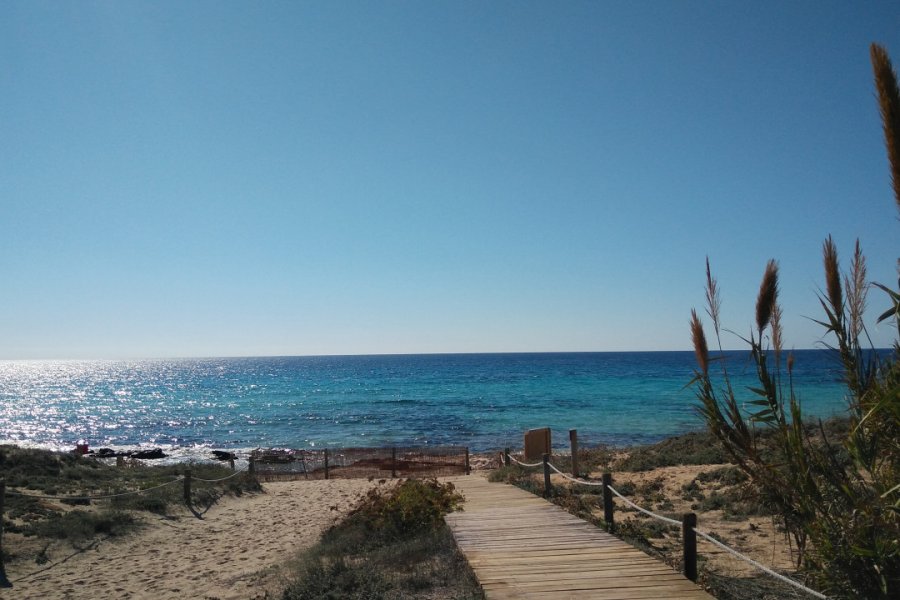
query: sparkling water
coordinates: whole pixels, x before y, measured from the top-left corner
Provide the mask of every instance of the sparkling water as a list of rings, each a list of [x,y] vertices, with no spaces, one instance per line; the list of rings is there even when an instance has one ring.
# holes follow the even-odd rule
[[[125,361],[0,361],[0,442],[69,450],[81,439],[94,448],[161,447],[178,455],[198,455],[211,449],[286,448],[460,444],[477,451],[520,446],[525,429],[551,426],[554,446],[566,446],[569,429],[577,429],[582,444],[625,444],[649,442],[702,427],[690,383],[695,367],[693,352],[631,352],[617,353],[475,354],[233,358]],[[838,365],[833,354],[818,350],[795,351],[794,384],[806,414],[825,417],[843,414],[846,406]],[[755,398],[746,388],[754,384],[754,371],[746,352],[729,353],[728,364],[742,403]]]

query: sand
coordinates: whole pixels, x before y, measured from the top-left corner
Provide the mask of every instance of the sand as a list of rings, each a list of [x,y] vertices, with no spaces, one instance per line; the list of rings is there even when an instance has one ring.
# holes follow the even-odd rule
[[[72,600],[106,598],[141,599],[196,598],[206,600],[251,599],[276,598],[283,585],[284,566],[297,552],[314,544],[325,528],[343,516],[368,488],[377,485],[362,478],[264,483],[264,493],[220,500],[199,519],[184,509],[173,517],[143,516],[147,527],[123,539],[105,540],[86,550],[77,553],[64,543],[55,544],[49,564],[37,565],[33,560],[7,563],[6,571],[15,588],[0,591],[2,600],[26,598]],[[749,517],[733,520],[725,519],[721,511],[699,512],[699,528],[718,534],[730,545],[767,565],[790,570],[793,558],[789,542],[768,517]],[[662,495],[673,503],[665,508],[650,502],[647,508],[671,514],[691,511],[691,501],[683,497],[681,486],[692,481],[700,472],[714,470],[718,465],[663,467],[642,473],[615,472],[613,484],[659,482]],[[702,541],[700,549],[708,568],[721,575],[740,577],[755,573],[755,569]],[[676,561],[681,549],[677,528],[664,537],[651,540],[652,546]],[[496,457],[471,457],[476,471],[497,465]],[[617,508],[617,521],[645,518],[622,506]],[[712,483],[700,485],[707,494],[720,486]],[[563,486],[566,482],[554,474],[554,483]],[[597,517],[603,513],[598,502]],[[12,541],[4,537],[5,548]],[[643,506],[649,503],[635,497]]]
[[[170,517],[144,516],[146,526],[139,532],[121,539],[107,539],[80,553],[60,543],[50,554],[51,561],[41,566],[32,561],[13,562],[5,567],[13,588],[0,590],[0,598],[86,600],[107,599],[191,599],[218,600],[262,598],[267,590],[277,593],[281,581],[281,566],[300,550],[314,544],[323,530],[348,511],[363,492],[376,484],[363,479],[275,482],[263,484],[264,493],[222,499],[198,519],[186,510]]]
[[[722,510],[703,511],[692,508],[693,501],[684,498],[682,486],[691,482],[702,472],[731,465],[685,465],[669,467],[661,467],[645,472],[615,472],[613,486],[629,482],[639,486],[654,482],[661,485],[660,495],[672,504],[664,507],[639,497],[631,499],[644,507],[661,513],[678,515],[693,512],[698,515],[698,529],[716,534],[729,546],[766,566],[780,570],[790,571],[794,569],[796,556],[791,547],[790,540],[776,525],[772,517],[758,516],[745,516],[737,518],[726,518]],[[742,577],[759,574],[755,568],[701,539],[698,543],[698,552],[707,561],[705,568],[723,576]],[[667,536],[650,540],[652,545],[663,554],[677,561],[682,547],[678,527],[667,531]],[[617,506],[617,519],[622,521],[635,520],[646,522],[649,518],[623,506]],[[714,483],[699,483],[700,489],[707,495],[724,486]],[[602,518],[602,507],[598,506],[594,516]],[[603,475],[599,472],[591,474],[598,479]]]

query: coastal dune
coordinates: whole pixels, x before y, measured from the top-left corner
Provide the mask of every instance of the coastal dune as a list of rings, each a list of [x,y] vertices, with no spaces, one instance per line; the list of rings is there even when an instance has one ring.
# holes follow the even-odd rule
[[[71,600],[106,598],[138,599],[152,598],[161,600],[191,598],[214,600],[262,598],[267,590],[276,591],[280,582],[280,566],[299,550],[313,545],[323,530],[346,513],[366,490],[378,484],[362,479],[275,482],[263,484],[263,493],[222,499],[198,518],[186,510],[173,515],[147,517],[142,531],[119,539],[108,539],[81,551],[56,552],[45,566],[31,563],[7,565],[7,574],[14,587],[1,591],[4,599],[40,599],[57,598]]]

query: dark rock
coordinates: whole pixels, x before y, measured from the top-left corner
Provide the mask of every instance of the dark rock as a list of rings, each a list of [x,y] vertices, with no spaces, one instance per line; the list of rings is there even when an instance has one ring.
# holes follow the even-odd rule
[[[236,458],[235,454],[231,452],[218,450],[213,450],[212,453],[216,459],[222,461],[226,461],[235,460]]]
[[[99,448],[96,452],[90,451],[97,457],[104,458],[108,458],[115,457],[119,455],[119,453],[112,449],[108,448]]]
[[[150,450],[145,450],[137,451],[130,453],[130,458],[141,459],[158,459],[168,457],[161,449],[157,448]]]

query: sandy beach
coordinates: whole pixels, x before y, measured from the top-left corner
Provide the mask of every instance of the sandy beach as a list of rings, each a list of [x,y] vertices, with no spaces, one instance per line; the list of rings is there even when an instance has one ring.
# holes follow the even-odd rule
[[[264,493],[223,498],[199,518],[185,510],[168,517],[144,516],[146,526],[141,531],[121,539],[104,540],[79,553],[60,543],[49,553],[50,561],[41,566],[32,561],[13,562],[5,567],[14,588],[0,590],[0,597],[7,599],[54,599],[77,600],[154,598],[159,600],[191,598],[210,600],[243,600],[263,597],[267,588],[277,592],[279,581],[279,567],[299,550],[313,545],[323,530],[348,510],[361,493],[376,484],[363,479],[340,479],[336,480],[275,482],[263,484]],[[3,543],[13,545],[13,539],[5,538]]]
[[[41,566],[30,560],[13,561],[5,567],[14,588],[0,591],[0,597],[14,599],[45,599],[84,600],[100,598],[157,599],[196,598],[206,600],[253,599],[276,598],[284,586],[283,567],[297,552],[314,544],[323,530],[347,513],[361,495],[379,482],[365,479],[335,479],[264,482],[262,493],[223,498],[198,518],[181,507],[168,517],[140,513],[145,527],[124,537],[102,540],[80,552],[63,542],[52,544],[47,554],[50,560]],[[730,545],[766,564],[791,570],[790,546],[769,517],[726,517],[721,510],[698,511],[702,528],[718,533]],[[729,467],[715,464],[662,467],[643,472],[616,471],[615,482],[619,486],[634,485],[638,492],[633,499],[656,511],[691,512],[691,501],[684,496],[684,486],[696,481],[702,472]],[[753,574],[753,569],[710,546],[701,548],[708,567],[720,575],[743,577]],[[669,531],[649,542],[659,553],[676,558],[681,549],[677,531]],[[472,455],[473,476],[484,476],[499,463],[495,456]],[[623,506],[617,508],[618,522],[646,519]],[[3,539],[6,549],[18,543],[35,543],[10,534]],[[642,490],[658,491],[657,501],[672,502],[666,507],[649,501]],[[699,485],[707,495],[723,488],[720,483],[710,482]],[[554,485],[568,485],[564,479],[554,474]],[[602,510],[598,502],[594,514],[599,518]],[[600,471],[590,475],[599,480]]]

